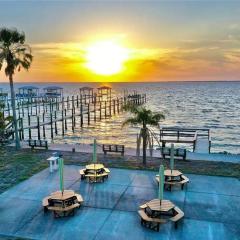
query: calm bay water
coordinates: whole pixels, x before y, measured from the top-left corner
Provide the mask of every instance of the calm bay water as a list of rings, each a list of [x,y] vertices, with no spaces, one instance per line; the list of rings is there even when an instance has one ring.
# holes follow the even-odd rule
[[[174,82],[170,83],[117,83],[111,84],[114,94],[119,95],[126,89],[130,90],[136,90],[140,93],[147,93],[147,106],[155,111],[166,111],[166,120],[162,121],[162,126],[167,126],[203,128],[210,128],[212,137],[212,152],[216,152],[227,151],[233,153],[240,153],[240,82],[183,82],[179,83]],[[122,123],[128,114],[125,113],[114,117],[83,128],[77,128],[74,134],[69,130],[63,139],[59,134],[54,141],[56,143],[91,143],[93,136],[97,138],[99,143],[120,143],[130,147],[136,147],[136,135],[138,131],[137,127],[125,128],[121,127]],[[79,88],[83,86],[88,86],[97,87],[101,84],[94,83],[84,84],[80,83],[62,84],[53,84],[64,87],[64,96],[79,94]],[[8,84],[0,84],[1,87],[9,91]],[[42,88],[48,84],[30,84]],[[20,86],[29,84],[15,84],[16,89]]]

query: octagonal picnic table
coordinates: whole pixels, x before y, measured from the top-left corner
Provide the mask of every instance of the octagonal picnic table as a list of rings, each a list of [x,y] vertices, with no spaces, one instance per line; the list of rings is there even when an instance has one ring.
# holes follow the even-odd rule
[[[164,175],[165,179],[164,183],[164,187],[171,191],[172,187],[172,186],[179,185],[180,185],[183,190],[184,184],[185,184],[189,182],[189,179],[185,176],[184,176],[182,172],[178,170],[174,170],[168,169],[164,171]],[[156,179],[159,184],[159,175],[156,175]]]
[[[83,179],[87,178],[89,182],[94,183],[98,182],[102,182],[107,178],[108,178],[109,173],[110,173],[109,169],[105,168],[103,164],[95,163],[87,165],[85,169],[81,169],[79,172],[81,176],[81,179]]]
[[[58,191],[51,193],[50,198],[53,199],[57,200],[61,200],[63,201],[72,197],[75,196],[75,192],[72,190],[64,190],[63,192],[59,191]]]
[[[86,169],[89,170],[99,170],[104,169],[104,165],[102,164],[88,164],[90,165],[86,165]]]
[[[163,223],[168,223],[166,222],[171,221],[175,223],[175,227],[177,227],[177,223],[184,217],[184,213],[174,204],[169,200],[166,200],[154,199],[140,206],[140,210],[138,212],[141,218],[141,223],[147,227],[151,229],[159,231],[159,225]]]
[[[174,178],[179,177],[184,174],[178,170],[172,170],[168,169],[164,171],[164,176],[167,177],[173,177]]]

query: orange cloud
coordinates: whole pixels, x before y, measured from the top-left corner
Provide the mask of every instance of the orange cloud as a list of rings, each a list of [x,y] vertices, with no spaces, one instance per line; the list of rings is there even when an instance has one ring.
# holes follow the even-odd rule
[[[85,65],[86,61],[86,44],[82,43],[51,43],[33,44],[32,47],[34,56],[34,60],[31,68],[28,73],[25,72],[17,73],[15,77],[15,81],[70,81],[102,81],[106,82],[111,81],[160,81],[183,80],[231,80],[240,79],[240,72],[239,68],[240,58],[240,47],[230,48],[228,40],[224,45],[222,41],[209,41],[204,43],[200,43],[196,41],[185,41],[182,47],[168,48],[133,48],[129,49],[130,53],[129,58],[124,65],[123,71],[117,74],[108,77],[95,74],[88,70]],[[0,79],[6,79],[3,72],[0,72]]]

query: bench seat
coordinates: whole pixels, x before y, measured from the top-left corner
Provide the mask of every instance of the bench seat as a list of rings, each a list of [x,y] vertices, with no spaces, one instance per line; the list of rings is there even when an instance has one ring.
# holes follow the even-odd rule
[[[148,205],[144,204],[138,207],[141,209],[144,209],[148,207],[146,206]]]
[[[144,225],[144,226],[156,231],[159,231],[159,227],[161,223],[166,223],[166,220],[157,218],[152,218],[147,215],[143,209],[142,209],[138,211],[138,213],[141,218],[141,224]]]
[[[83,179],[85,178],[85,170],[87,169],[80,169],[79,172],[82,180]]]
[[[104,168],[104,171],[109,174],[110,172],[111,171],[107,168]]]
[[[63,212],[69,211],[73,209],[81,207],[80,206],[80,204],[78,203],[76,203],[70,206],[65,207],[53,206],[49,206],[48,209],[49,210]]]
[[[183,190],[185,184],[189,183],[189,180],[186,176],[182,175],[181,178],[183,178],[179,181],[165,181],[165,186],[169,186],[170,188],[171,191],[171,186],[173,186],[180,185],[182,190]]]
[[[182,175],[181,178],[183,178],[179,181],[165,181],[164,184],[166,186],[173,186],[180,185],[183,191],[183,189],[185,184],[189,183],[189,178],[185,177],[187,176]],[[159,185],[159,175],[156,175],[155,180],[156,178],[156,180]]]
[[[79,203],[75,203],[69,206],[64,207],[56,206],[50,206],[49,205],[48,210],[53,211],[54,217],[56,218],[64,216],[64,217],[67,216],[71,216],[69,215],[73,216],[75,212],[75,209],[80,207],[80,204]]]
[[[106,179],[104,178],[108,178],[108,173],[104,173],[100,174],[86,174],[85,177],[89,179],[89,182],[102,182]]]
[[[93,177],[100,178],[101,177],[108,176],[108,173],[104,173],[100,174],[86,174],[85,177],[91,177],[89,178]]]
[[[178,225],[177,225],[180,220],[184,217],[184,214],[182,210],[177,207],[175,207],[174,210],[176,213],[177,214],[169,219],[170,221],[174,222],[175,226],[176,229]]]

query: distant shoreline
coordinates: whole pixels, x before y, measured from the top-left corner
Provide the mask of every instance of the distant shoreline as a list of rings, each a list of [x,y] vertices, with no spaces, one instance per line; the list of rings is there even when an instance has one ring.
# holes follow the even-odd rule
[[[41,81],[24,81],[26,82],[19,81],[15,81],[16,84],[30,84],[28,83],[35,84],[57,84],[55,83],[62,84],[150,84],[157,83],[155,84],[162,83],[221,83],[221,82],[225,83],[229,83],[240,82],[240,80],[181,80],[165,81],[167,80],[161,81],[149,81],[143,82],[145,81],[137,82],[126,82],[102,82],[84,82],[70,81],[66,82],[67,80],[60,81],[48,82],[48,80],[45,81],[47,82]],[[7,80],[3,82],[0,81],[0,84],[9,84]]]

